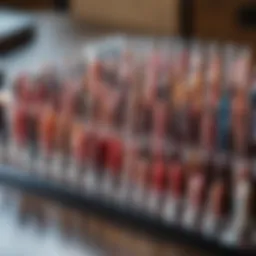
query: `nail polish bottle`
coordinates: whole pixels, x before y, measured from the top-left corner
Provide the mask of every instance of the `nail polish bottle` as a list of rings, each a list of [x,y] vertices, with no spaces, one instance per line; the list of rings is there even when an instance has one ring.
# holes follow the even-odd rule
[[[104,163],[104,158],[106,146],[105,141],[103,141],[100,137],[97,130],[96,132],[94,128],[95,127],[86,124],[85,129],[85,136],[87,137],[86,146],[85,160],[85,165],[82,181],[82,187],[86,192],[93,193],[97,193],[100,191],[97,191],[99,182],[99,174],[100,170],[98,170],[103,168],[102,163]],[[100,161],[101,165],[97,162]]]
[[[150,105],[153,104],[154,101],[156,96],[157,84],[158,77],[159,73],[160,63],[160,57],[157,51],[155,50],[154,50],[149,57],[146,64],[145,68],[145,72],[144,91],[144,97],[145,103]]]
[[[232,194],[232,210],[230,218],[230,223],[227,229],[224,233],[223,239],[223,243],[239,245],[246,243],[248,241],[247,232],[251,224],[251,195],[252,191],[250,166],[247,160],[241,159],[238,158],[234,163],[233,167]]]
[[[228,163],[221,161],[214,161],[214,167],[211,171],[213,172],[211,179],[209,183],[209,189],[207,193],[207,199],[205,207],[205,210],[202,223],[202,231],[208,236],[215,237],[219,235],[219,233],[223,227],[223,223],[225,219],[227,213],[228,203],[228,193],[230,181],[230,176],[226,164]]]
[[[120,185],[121,179],[121,175],[123,164],[123,155],[124,153],[123,148],[123,144],[122,139],[114,136],[112,138],[112,135],[109,139],[107,144],[106,157],[105,167],[103,179],[103,193],[106,198],[116,199],[116,194],[121,184]]]
[[[220,49],[217,44],[214,43],[209,45],[207,58],[208,58],[207,62],[206,71],[206,98],[207,102],[206,103],[209,107],[211,109],[215,109],[219,101],[219,100],[221,93],[221,89],[222,69],[222,65],[221,54]]]
[[[227,152],[230,148],[231,127],[231,98],[228,92],[224,92],[221,97],[218,108],[217,113],[217,147],[219,151],[223,152]]]
[[[22,104],[19,104],[12,106],[11,115],[11,137],[9,141],[9,157],[8,162],[17,166],[23,168],[24,152],[28,150],[29,134],[29,110]]]
[[[135,160],[135,167],[133,171],[132,182],[132,191],[131,189],[132,201],[133,205],[136,209],[143,210],[146,208],[145,201],[147,198],[147,194],[150,188],[149,185],[150,185],[149,180],[151,172],[151,167],[150,156],[148,150],[145,149],[141,149],[136,159]]]
[[[67,180],[70,184],[72,186],[76,186],[78,187],[79,180],[81,177],[85,167],[86,162],[88,155],[88,148],[87,150],[88,144],[88,140],[84,124],[79,121],[75,121],[72,125],[71,138],[71,148],[70,152],[71,154],[68,171],[67,172]]]
[[[124,151],[123,160],[123,165],[121,174],[120,179],[120,186],[118,194],[118,201],[122,204],[133,204],[134,192],[136,189],[137,185],[136,181],[137,173],[137,163],[139,159],[139,151],[140,153],[139,147],[139,143],[131,138],[127,137],[129,138],[123,140]]]
[[[167,101],[160,99],[158,99],[155,103],[153,109],[153,137],[160,140],[165,140],[167,133],[167,128],[168,112],[168,108]]]
[[[177,223],[179,220],[179,216],[181,212],[182,200],[183,200],[184,192],[184,184],[185,180],[184,175],[185,175],[184,171],[184,167],[181,160],[177,155],[173,155],[169,161],[168,160],[167,175],[167,186],[166,190],[164,207],[163,212],[163,218],[168,222],[173,222]]]
[[[166,164],[163,155],[155,155],[157,156],[153,156],[152,162],[151,173],[151,178],[149,190],[149,196],[148,200],[149,207],[148,207],[150,214],[156,215],[157,216],[161,214],[162,210],[162,203],[165,192],[166,184]]]
[[[92,138],[92,142],[88,145],[91,145],[90,152],[91,157],[89,157],[88,170],[86,170],[85,177],[85,190],[90,193],[97,194],[102,194],[102,182],[104,178],[104,174],[106,162],[107,153],[109,140],[107,134],[100,133],[99,131],[95,132],[91,130]]]
[[[214,109],[206,108],[204,112],[202,117],[201,132],[201,142],[202,148],[208,152],[208,153],[213,152],[213,151],[216,147],[217,128],[216,119],[216,112]]]
[[[52,178],[58,181],[64,181],[66,177],[65,177],[67,169],[70,151],[71,137],[71,125],[73,121],[72,115],[70,115],[66,112],[61,111],[57,117],[56,134],[56,150],[55,150],[53,155],[53,159],[51,163],[51,169],[50,174]]]
[[[232,126],[232,143],[234,151],[237,155],[244,155],[248,153],[248,144],[249,122],[249,107],[248,103],[249,99],[247,96],[247,94],[241,91],[236,91],[234,95],[233,94],[232,107],[232,114],[231,118]]]
[[[204,64],[203,49],[200,43],[195,42],[192,46],[191,51],[190,62],[187,85],[188,89],[188,96],[189,102],[188,100],[189,109],[188,107],[189,115],[188,113],[189,123],[189,132],[190,136],[189,140],[190,140],[192,144],[199,142],[199,130],[200,130],[199,126],[201,117],[202,105],[203,101],[204,79]]]
[[[183,215],[183,219],[182,221],[185,228],[192,229],[199,229],[199,222],[201,213],[203,206],[205,193],[206,177],[204,166],[201,160],[196,156],[196,159],[193,159],[195,156],[191,156],[192,160],[190,158],[187,167],[187,177],[185,197],[185,202]]]
[[[90,92],[91,95],[93,95],[93,97],[98,97],[98,95],[100,92],[101,75],[103,71],[103,66],[100,60],[94,60],[93,62],[89,64],[88,71],[88,88]]]
[[[38,154],[37,167],[36,167],[38,174],[43,175],[49,175],[50,169],[49,170],[51,161],[52,163],[54,151],[56,148],[56,140],[57,118],[57,114],[54,108],[51,104],[46,104],[46,106],[42,108],[42,112],[40,115],[40,125],[38,126],[39,132],[38,130],[39,138],[38,145],[39,149],[38,150]]]

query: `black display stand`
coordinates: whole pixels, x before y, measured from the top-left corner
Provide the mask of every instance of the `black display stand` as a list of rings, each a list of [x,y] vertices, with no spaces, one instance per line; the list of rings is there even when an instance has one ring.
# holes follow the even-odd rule
[[[89,211],[95,214],[103,216],[110,220],[132,228],[141,230],[153,235],[158,239],[175,241],[179,243],[193,246],[214,254],[214,255],[251,256],[256,255],[255,249],[230,247],[224,245],[212,239],[209,239],[199,233],[186,230],[176,225],[164,223],[160,219],[141,212],[136,211],[130,207],[126,207],[117,203],[112,203],[105,200],[98,196],[86,194],[85,192],[78,192],[73,189],[51,181],[44,180],[34,175],[6,166],[1,165],[0,168],[0,183],[32,193],[36,195],[46,197],[59,202],[69,207],[75,208],[84,211]]]

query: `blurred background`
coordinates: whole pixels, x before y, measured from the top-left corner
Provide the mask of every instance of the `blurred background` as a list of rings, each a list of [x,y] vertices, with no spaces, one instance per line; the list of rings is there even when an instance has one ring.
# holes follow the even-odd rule
[[[163,0],[159,1],[151,0],[128,1],[124,0],[113,0],[109,1],[95,0],[40,0],[36,1],[24,0],[1,0],[0,49],[1,56],[14,47],[31,38],[33,34],[37,34],[32,45],[23,52],[16,53],[19,57],[10,56],[6,59],[1,58],[1,65],[7,67],[10,72],[15,72],[17,66],[21,65],[30,67],[39,62],[38,58],[47,62],[66,52],[65,56],[74,55],[83,46],[85,41],[114,31],[124,33],[158,35],[179,35],[183,37],[197,37],[211,40],[234,41],[240,43],[245,43],[255,47],[256,43],[255,27],[256,23],[256,3],[252,0],[227,0],[223,1],[201,0]],[[29,16],[33,16],[33,21],[27,22],[22,19],[20,13],[13,17],[7,16],[4,7],[22,11],[29,12]],[[53,54],[49,49],[57,45]],[[34,64],[33,58],[37,59]],[[10,70],[9,65],[13,66]]]
[[[116,33],[157,36],[162,35],[166,36],[172,35],[187,38],[201,38],[207,40],[213,40],[228,41],[248,44],[254,48],[256,47],[256,2],[252,0],[35,0],[0,0],[0,85],[8,84],[17,72],[24,70],[32,70],[40,67],[42,63],[55,62],[64,57],[71,58],[79,57],[84,46],[104,36]],[[112,224],[107,221],[89,214],[85,214],[35,196],[3,186],[1,190],[0,223],[0,255],[148,255],[185,255],[207,255],[197,250],[174,244],[158,242],[144,234],[140,234]],[[39,253],[42,244],[44,249]]]

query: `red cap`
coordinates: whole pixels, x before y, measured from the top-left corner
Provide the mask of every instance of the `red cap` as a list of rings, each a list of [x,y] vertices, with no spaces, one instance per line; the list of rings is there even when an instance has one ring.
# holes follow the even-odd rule
[[[159,191],[160,191],[164,190],[165,186],[165,179],[166,171],[166,167],[163,161],[159,159],[154,162],[152,166],[152,182],[153,188]]]
[[[169,184],[172,195],[176,198],[180,197],[182,195],[183,189],[184,175],[181,163],[177,161],[175,161],[169,165]]]
[[[106,166],[114,173],[120,172],[122,167],[123,153],[123,144],[121,140],[117,138],[112,138],[114,139],[110,139],[108,143],[108,148],[106,156]]]
[[[92,157],[93,159],[95,155],[95,162],[96,166],[105,167],[106,163],[108,147],[108,141],[105,137],[103,138],[97,138],[97,140],[93,151],[92,152]]]

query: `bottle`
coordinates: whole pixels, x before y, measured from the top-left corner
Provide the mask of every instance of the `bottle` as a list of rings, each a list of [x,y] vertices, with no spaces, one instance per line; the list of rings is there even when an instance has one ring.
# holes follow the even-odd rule
[[[248,103],[249,99],[247,96],[247,94],[241,91],[236,91],[234,95],[233,94],[232,107],[232,114],[231,118],[232,126],[232,140],[233,148],[236,154],[240,155],[244,155],[248,153],[248,144],[249,122],[249,105]]]
[[[83,173],[87,159],[88,155],[88,140],[86,130],[84,126],[84,124],[79,121],[75,121],[72,125],[71,138],[71,154],[68,171],[67,174],[67,178],[68,182],[72,185],[78,185],[80,179]]]
[[[206,105],[211,109],[215,109],[217,106],[220,98],[221,92],[222,66],[221,53],[219,48],[217,44],[213,43],[214,44],[209,45],[208,51],[206,73]]]
[[[223,223],[225,224],[225,219],[227,216],[229,209],[229,200],[228,195],[230,188],[230,175],[227,163],[225,159],[220,159],[214,162],[214,165],[212,170],[212,176],[210,180],[208,185],[209,189],[207,193],[207,199],[203,219],[202,228],[205,235],[212,236],[218,236],[221,231],[222,233]]]
[[[202,148],[208,152],[208,153],[213,152],[216,147],[217,128],[216,119],[216,113],[215,109],[212,109],[206,108],[204,112],[202,117],[201,136],[201,142]]]
[[[99,180],[99,168],[102,168],[102,163],[104,163],[105,145],[105,141],[102,140],[99,135],[99,132],[95,130],[93,126],[89,124],[88,124],[86,125],[85,126],[85,137],[87,137],[86,145],[85,147],[86,151],[85,156],[85,165],[84,169],[83,176],[81,179],[82,183],[82,187],[84,191],[91,193],[96,193],[98,188]]]
[[[142,149],[135,160],[135,166],[132,177],[132,188],[131,192],[133,205],[136,209],[145,210],[146,205],[145,204],[146,197],[149,190],[149,180],[151,171],[150,158],[148,150],[144,149]]]
[[[103,192],[105,197],[113,199],[117,199],[116,193],[118,190],[121,184],[121,174],[123,162],[123,153],[124,155],[123,143],[121,139],[115,136],[111,136],[108,141],[107,145],[106,154],[106,158],[104,174],[103,179]]]
[[[66,173],[69,159],[71,142],[71,130],[72,126],[71,125],[73,121],[73,117],[67,113],[61,111],[57,117],[56,134],[56,149],[54,152],[53,156],[53,160],[51,164],[51,169],[50,174],[52,178],[57,180],[58,181],[65,181],[66,179]]]
[[[232,188],[233,186],[232,195],[232,209],[230,223],[224,233],[223,240],[225,243],[229,243],[237,245],[243,244],[250,240],[248,238],[246,235],[251,224],[251,195],[252,191],[251,178],[251,172],[249,163],[243,159],[239,158],[234,161],[233,170],[233,175]]]
[[[184,173],[184,167],[180,158],[176,155],[177,156],[174,155],[169,161],[167,169],[167,186],[165,198],[165,202],[163,212],[163,218],[168,222],[178,222],[179,220],[178,218],[180,214],[184,192],[184,184],[185,180]]]
[[[221,97],[218,108],[217,113],[217,149],[221,152],[227,152],[230,148],[231,127],[231,98],[228,92],[224,92]]]
[[[153,156],[150,183],[148,203],[149,203],[149,212],[154,215],[161,215],[162,209],[162,205],[163,197],[165,192],[166,184],[166,164],[163,155],[159,156]]]
[[[193,146],[197,146],[200,142],[200,126],[202,115],[203,98],[204,94],[203,95],[204,89],[204,62],[202,46],[198,43],[196,43],[192,46],[190,60],[190,65],[188,75],[188,80],[187,84],[188,88],[188,107],[187,109],[188,113],[187,117],[188,119],[188,123],[189,143]]]
[[[136,191],[137,183],[136,184],[137,170],[137,162],[140,156],[139,144],[138,141],[133,139],[128,136],[126,139],[124,137],[123,144],[124,150],[123,160],[123,164],[120,179],[120,188],[118,192],[117,191],[118,197],[118,202],[121,204],[133,204],[133,197],[134,199],[133,193],[136,194],[134,191]]]
[[[183,215],[183,224],[185,228],[191,229],[195,229],[199,228],[199,222],[204,202],[206,181],[206,174],[203,163],[199,156],[191,155],[193,156],[189,156],[187,168],[188,173],[186,178],[187,180],[186,184],[185,205]]]
[[[16,104],[12,106],[11,115],[11,137],[9,143],[9,153],[8,162],[22,168],[23,162],[24,162],[22,151],[26,151],[28,147],[29,137],[29,112],[25,105],[21,104]]]
[[[159,53],[156,49],[154,50],[153,50],[151,54],[148,58],[145,69],[145,73],[144,90],[143,94],[144,96],[144,100],[147,105],[152,105],[155,99],[157,91],[157,82],[160,69],[160,58]]]
[[[158,99],[154,105],[153,111],[153,137],[157,139],[158,140],[164,141],[166,137],[167,133],[167,128],[168,112],[168,108],[167,103],[168,102]]]
[[[56,148],[56,143],[57,121],[57,114],[55,110],[51,104],[47,104],[43,109],[42,107],[42,112],[40,116],[40,124],[38,127],[39,131],[38,132],[38,140],[39,138],[38,145],[38,155],[37,168],[36,166],[37,172],[41,175],[46,175],[46,176],[50,174],[50,163],[51,163],[53,159],[53,155]]]

